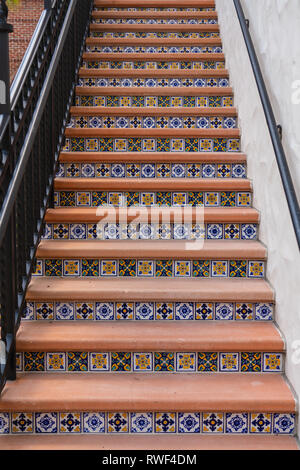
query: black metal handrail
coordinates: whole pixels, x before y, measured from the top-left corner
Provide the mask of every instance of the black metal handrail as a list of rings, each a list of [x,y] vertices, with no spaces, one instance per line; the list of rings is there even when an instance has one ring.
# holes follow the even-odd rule
[[[290,213],[299,249],[300,249],[300,208],[287,160],[281,140],[279,131],[264,80],[256,53],[249,30],[249,24],[245,17],[243,9],[240,0],[233,0],[241,27],[255,78],[260,96],[271,138],[278,166]]]
[[[42,15],[11,90],[13,107],[10,115],[4,115],[0,124],[0,201],[2,205],[0,213],[0,302],[1,324],[0,359],[0,393],[7,380],[14,380],[16,376],[16,334],[25,306],[25,294],[34,266],[34,259],[38,243],[43,232],[43,219],[47,208],[52,201],[53,193],[53,183],[70,107],[72,103],[85,41],[88,31],[93,0],[45,0],[46,10]],[[21,84],[18,91],[15,84]]]

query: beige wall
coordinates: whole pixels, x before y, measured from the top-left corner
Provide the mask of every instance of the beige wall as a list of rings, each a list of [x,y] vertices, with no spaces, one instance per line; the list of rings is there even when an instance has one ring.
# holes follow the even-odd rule
[[[216,0],[222,39],[235,96],[235,104],[238,109],[240,126],[242,133],[242,150],[247,153],[249,178],[253,180],[254,194],[254,206],[261,212],[260,239],[268,248],[268,260],[267,277],[276,293],[276,321],[287,342],[286,374],[296,392],[298,400],[300,399],[300,267],[300,256],[275,157],[247,52],[232,0]],[[273,106],[277,122],[282,124],[284,136],[283,143],[298,195],[300,195],[300,93],[293,89],[293,84],[300,87],[300,7],[299,0],[241,0],[246,16],[250,21],[250,30]]]

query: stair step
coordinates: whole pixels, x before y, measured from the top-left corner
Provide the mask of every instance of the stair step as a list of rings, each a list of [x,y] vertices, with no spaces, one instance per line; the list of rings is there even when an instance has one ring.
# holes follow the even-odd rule
[[[42,240],[39,245],[37,251],[36,256],[43,259],[52,258],[64,258],[66,259],[79,258],[123,259],[125,252],[127,258],[160,259],[167,259],[171,258],[176,260],[187,259],[207,259],[212,260],[216,258],[220,258],[226,260],[232,259],[265,260],[267,253],[266,249],[260,242],[254,241],[241,241],[237,240],[225,242],[221,240],[210,240],[204,241],[202,246],[196,250],[196,244],[188,244],[183,240],[174,240],[171,244],[163,240],[107,240],[103,241],[67,240]]]
[[[205,7],[214,8],[215,6],[215,0],[172,0],[171,4],[169,0],[144,0],[143,3],[142,8],[207,8]],[[122,8],[141,8],[141,4],[140,0],[94,0],[94,7],[99,7],[103,8],[107,7]]]
[[[158,53],[171,54],[179,53],[184,54],[218,54],[222,53],[222,47],[218,46],[187,46],[183,47],[167,46],[156,46],[146,47],[141,45],[137,46],[125,46],[121,45],[115,46],[90,45],[86,45],[85,50],[86,53],[102,53],[124,54],[124,58],[128,56],[125,54],[145,54],[147,53],[154,54]]]
[[[194,39],[203,39],[220,38],[220,34],[219,31],[194,31],[190,32],[186,30],[182,31],[182,27],[178,30],[174,31],[169,31],[165,32],[160,30],[154,31],[153,30],[149,32],[140,30],[136,31],[120,31],[116,30],[112,31],[108,29],[103,30],[99,29],[100,25],[90,24],[90,37],[97,38],[102,38],[109,39],[107,38],[118,39],[122,38],[139,39],[149,38],[158,39],[185,39],[189,38]]]
[[[105,213],[101,213],[97,208],[49,208],[46,213],[45,220],[48,223],[63,223],[90,222],[98,223],[104,218],[104,222],[117,222],[121,221],[132,222],[137,218],[137,214],[130,209],[121,207],[117,208],[107,207]],[[241,208],[233,208],[226,207],[222,208],[207,208],[204,212],[204,223],[235,223],[239,222],[246,223],[259,223],[259,213],[256,209],[250,208],[245,209]],[[151,210],[147,208],[138,214],[139,222],[151,222],[151,218],[158,222],[166,221],[167,217],[170,223],[180,223],[184,221],[182,208],[175,208],[162,207]],[[196,209],[192,209],[190,216],[189,222],[195,222],[197,219]]]
[[[233,323],[215,322],[207,323],[183,322],[170,324],[161,322],[138,322],[134,321],[130,323],[122,322],[90,323],[83,324],[75,322],[22,322],[17,334],[17,352],[36,351],[138,351],[197,351],[216,352],[229,351],[234,352],[247,351],[266,352],[273,351],[284,352],[284,343],[276,327],[271,323]]]
[[[274,436],[262,435],[218,435],[215,433],[212,435],[186,435],[182,434],[178,435],[161,435],[157,436],[153,435],[102,435],[100,440],[98,435],[78,435],[74,434],[56,435],[51,434],[45,435],[3,435],[0,439],[0,449],[5,450],[108,450],[211,450],[282,450],[299,451],[299,446],[296,439],[291,436],[278,435]]]
[[[133,110],[125,107],[113,107],[111,110],[101,106],[93,107],[87,107],[73,106],[70,111],[71,116],[80,116],[84,115],[91,116],[144,116],[149,117],[164,116],[168,116],[169,118],[177,116],[208,116],[212,119],[217,116],[233,117],[237,117],[237,109],[233,107],[223,107],[225,108],[218,107],[218,109],[205,107],[201,108],[177,108],[173,107],[171,110],[160,107],[153,107],[149,108],[137,107]]]
[[[184,79],[200,78],[204,78],[208,79],[213,78],[229,78],[229,73],[227,69],[203,69],[189,70],[182,69],[176,70],[161,70],[155,69],[151,70],[143,69],[139,69],[138,71],[129,69],[128,70],[112,69],[108,70],[104,69],[88,69],[82,66],[79,71],[79,77],[99,77],[103,78],[108,77],[119,77],[123,78],[132,77],[161,78],[167,78],[171,79],[180,77]],[[152,42],[155,39],[148,39]],[[94,40],[99,38],[90,38]],[[167,42],[167,38],[163,40]],[[201,89],[204,87],[197,87]],[[188,40],[190,43],[191,39]]]
[[[95,162],[99,163],[108,162],[113,162],[130,163],[155,161],[155,163],[185,162],[190,163],[204,163],[211,164],[216,163],[221,164],[246,164],[247,160],[245,154],[237,152],[233,153],[221,152],[212,152],[208,153],[202,152],[195,152],[187,154],[184,152],[154,152],[149,155],[144,152],[136,152],[138,153],[129,152],[61,152],[59,160],[62,163],[85,162],[83,163]]]
[[[92,11],[92,18],[104,18],[115,19],[134,18],[132,19],[141,18],[148,18],[153,19],[160,18],[164,18],[168,19],[173,18],[180,18],[178,19],[187,18],[217,18],[218,16],[216,11],[196,11],[198,12],[190,11],[148,11],[142,10],[144,11]]]
[[[150,109],[157,106],[171,110],[174,108],[187,108],[191,109],[194,107],[201,108],[203,107],[207,109],[212,108],[216,110],[224,107],[231,108],[233,105],[233,96],[222,96],[222,94],[215,96],[161,96],[156,96],[160,90],[165,90],[165,88],[157,88],[157,90],[153,96],[147,96],[147,90],[153,90],[153,88],[144,88],[144,94],[132,95],[128,96],[125,91],[120,97],[116,92],[118,87],[114,88],[115,91],[110,95],[90,94],[88,91],[90,87],[86,87],[86,90],[84,94],[77,93],[75,101],[76,106],[95,107],[99,106],[103,107],[105,106],[111,109],[119,107],[131,107],[135,109],[147,107],[150,111]],[[210,90],[222,90],[222,88],[211,87]],[[138,87],[132,89],[139,90]],[[177,90],[177,86],[172,88]],[[78,87],[79,90],[84,87]],[[124,87],[124,91],[128,88]]]
[[[122,38],[116,39],[110,38],[110,39],[90,37],[86,41],[87,46],[95,45],[104,46],[110,46],[112,47],[121,45],[132,46],[140,45],[143,46],[167,46],[190,47],[197,46],[195,47],[218,46],[222,46],[222,42],[220,38],[203,38],[195,39],[163,38],[165,39],[157,38]]]
[[[228,178],[224,179],[210,178],[211,179],[180,178],[176,179],[172,178],[155,178],[151,179],[145,178],[136,179],[124,178],[106,178],[101,180],[93,178],[56,178],[54,184],[55,191],[68,190],[88,190],[93,191],[100,190],[104,191],[109,190],[141,191],[194,191],[245,191],[252,192],[252,185],[249,179],[242,178]]]
[[[90,32],[97,31],[122,32],[168,32],[199,33],[208,32],[219,33],[219,26],[216,24],[150,24],[102,24],[90,23]]]
[[[141,373],[113,374],[107,373],[86,375],[62,373],[42,373],[38,374],[20,373],[16,381],[7,383],[5,391],[0,402],[0,412],[15,410],[22,412],[76,412],[80,411],[139,412],[204,412],[292,413],[296,411],[295,400],[291,391],[281,374],[228,374],[224,373],[212,374],[186,374],[183,381],[181,374],[153,374]]]
[[[120,90],[114,87],[76,87],[76,95],[99,95],[107,96],[105,95],[124,96],[137,96],[141,95],[152,96],[181,96],[186,97],[186,95],[199,97],[199,93],[202,96],[233,96],[233,91],[231,87],[221,87],[217,88],[211,87],[204,87],[199,89],[199,87],[189,87],[188,90],[183,87],[166,87],[162,89],[158,89],[150,87],[146,88],[140,87],[126,87]]]
[[[40,302],[57,300],[64,301],[83,301],[87,299],[91,302],[96,301],[117,302],[207,302],[270,303],[274,303],[274,293],[267,281],[254,279],[249,282],[245,283],[243,279],[158,279],[128,279],[124,278],[112,279],[69,279],[32,277],[26,296],[27,302]]]

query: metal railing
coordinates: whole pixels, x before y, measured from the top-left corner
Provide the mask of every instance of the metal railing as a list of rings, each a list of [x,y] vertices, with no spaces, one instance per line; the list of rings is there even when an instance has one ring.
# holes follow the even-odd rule
[[[43,220],[46,209],[52,201],[52,188],[59,154],[70,107],[73,102],[73,97],[85,41],[88,31],[93,0],[45,0],[45,8],[11,88],[11,113],[3,115],[0,124],[0,201],[2,205],[0,213],[0,301],[1,323],[0,362],[0,393],[7,380],[14,380],[16,376],[16,334],[25,306],[25,295],[30,276],[34,268],[34,259],[37,246],[43,231]]]
[[[260,96],[271,138],[277,162],[291,217],[298,245],[300,250],[300,208],[284,149],[281,140],[281,133],[282,127],[277,125],[272,107],[255,50],[249,30],[249,23],[246,19],[244,13],[240,0],[233,0],[244,38],[255,78]]]

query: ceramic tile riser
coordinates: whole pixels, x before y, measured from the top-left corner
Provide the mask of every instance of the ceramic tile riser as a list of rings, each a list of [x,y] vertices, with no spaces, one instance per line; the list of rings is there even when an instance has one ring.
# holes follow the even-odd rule
[[[267,249],[259,241],[259,213],[252,206],[252,183],[247,177],[247,157],[241,150],[238,116],[222,46],[214,0],[164,1],[108,0],[95,0],[88,37],[54,184],[54,206],[46,212],[44,235],[36,253],[36,266],[27,293],[27,305],[17,337],[17,381],[8,383],[0,400],[0,449],[297,449],[295,434],[297,414],[294,396],[284,376],[285,343],[275,324],[276,314],[275,295],[266,278]]]

